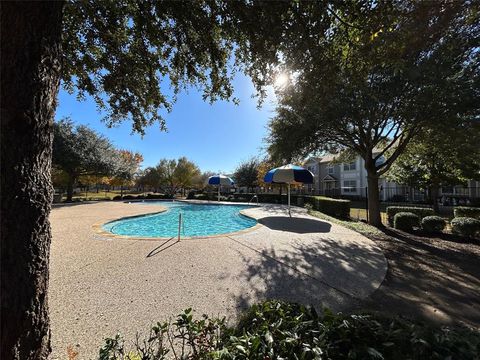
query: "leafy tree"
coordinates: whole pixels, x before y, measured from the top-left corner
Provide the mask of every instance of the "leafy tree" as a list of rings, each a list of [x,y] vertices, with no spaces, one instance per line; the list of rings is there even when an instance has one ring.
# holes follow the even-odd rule
[[[137,175],[140,165],[143,160],[142,155],[128,150],[118,150],[119,157],[119,161],[117,170],[115,172],[114,176],[108,179],[108,184],[112,186],[121,186],[121,196],[123,199],[123,186],[130,186],[134,185],[135,181],[135,175]]]
[[[445,185],[455,185],[465,183],[470,179],[480,180],[480,122],[463,121],[449,126],[444,126],[440,123],[427,128],[415,139],[410,143],[405,151],[386,174],[389,179],[398,183],[413,186],[417,186],[428,189],[435,211],[438,211],[438,204],[437,200],[440,186]]]
[[[243,162],[238,165],[233,175],[236,185],[243,186],[247,187],[247,189],[252,188],[252,189],[258,185],[258,179],[259,161],[254,158]]]
[[[233,47],[233,40],[227,32],[228,28],[219,15],[222,5],[220,1],[181,2],[177,1],[73,1],[1,2],[2,57],[1,66],[1,87],[2,116],[1,129],[2,197],[1,270],[2,278],[0,290],[2,309],[0,358],[45,359],[50,352],[50,337],[48,311],[48,270],[51,233],[48,219],[52,198],[51,169],[53,122],[57,95],[61,79],[63,87],[79,96],[91,95],[100,107],[108,111],[107,124],[112,125],[124,119],[131,119],[134,131],[142,133],[145,126],[158,121],[161,129],[166,128],[160,110],[170,110],[179,91],[190,86],[198,86],[207,100],[232,99],[231,73],[227,67]],[[169,86],[174,90],[170,98],[163,90]]]
[[[141,186],[147,186],[154,189],[156,191],[159,189],[173,195],[178,191],[194,185],[201,174],[199,168],[185,157],[182,157],[177,160],[162,159],[155,167],[150,167],[145,170],[142,175],[138,178],[137,183]]]
[[[181,188],[184,192],[185,189],[194,185],[197,178],[201,173],[201,172],[197,165],[190,161],[186,157],[182,157],[178,159],[174,172],[174,176],[175,182],[178,188]]]
[[[206,187],[209,177],[213,176],[216,174],[214,172],[210,171],[204,171],[206,172],[202,172],[195,177],[194,177],[192,186],[198,189],[203,189]]]
[[[319,19],[317,25],[308,15],[304,20],[305,27],[296,27],[297,37],[279,37],[285,40],[279,50],[284,52],[284,66],[296,75],[291,85],[279,90],[280,103],[276,115],[270,123],[269,150],[274,158],[287,160],[299,155],[305,156],[317,151],[353,151],[364,159],[367,173],[370,223],[381,227],[378,178],[386,173],[411,140],[430,124],[440,122],[454,123],[465,117],[472,119],[479,116],[478,94],[480,74],[478,43],[480,32],[479,14],[472,2],[464,1],[413,2],[409,1],[386,2],[368,1],[343,4],[339,6],[320,34],[314,32],[314,28],[323,22]],[[289,34],[295,31],[286,25]]]
[[[147,168],[141,172],[136,180],[137,186],[138,186],[144,189],[147,188],[152,189],[156,192],[157,192],[160,186],[161,179],[160,176],[155,167],[149,167]]]
[[[81,96],[92,95],[99,106],[108,110],[107,124],[112,125],[124,119],[131,119],[134,131],[142,133],[145,125],[158,121],[161,128],[166,127],[160,111],[170,110],[178,92],[189,86],[197,86],[203,93],[206,100],[232,99],[231,70],[240,68],[251,76],[262,95],[278,68],[287,67],[293,71],[304,70],[308,74],[323,67],[335,78],[335,60],[343,57],[363,59],[368,65],[368,39],[389,43],[392,34],[399,34],[412,42],[392,42],[391,50],[386,46],[379,50],[389,53],[402,71],[402,53],[407,60],[419,48],[414,40],[418,36],[418,44],[430,37],[433,41],[438,39],[438,31],[429,32],[426,24],[432,23],[432,28],[444,28],[446,23],[457,22],[440,47],[447,55],[461,44],[468,45],[468,39],[457,35],[456,27],[475,36],[475,26],[478,22],[469,11],[471,2],[412,2],[344,2],[250,1],[226,2],[218,0],[189,2],[171,1],[100,1],[73,0],[29,3],[2,2],[1,16],[2,36],[1,86],[2,114],[1,130],[2,196],[1,271],[2,277],[0,293],[2,310],[0,358],[30,358],[45,359],[50,351],[48,308],[47,304],[49,249],[51,236],[48,218],[52,194],[51,179],[52,125],[60,79],[64,88]],[[375,27],[384,15],[393,27]],[[396,24],[397,13],[412,13],[412,22],[404,15]],[[418,17],[417,7],[422,8],[428,21]],[[340,36],[348,46],[331,44]],[[174,95],[170,98],[163,90],[170,84]],[[462,93],[464,88],[453,84],[452,93]],[[439,82],[442,78],[451,83],[452,76],[436,76]],[[412,33],[397,31],[404,27],[413,27]],[[353,99],[344,96],[337,99],[340,104]],[[413,109],[424,100],[414,97]],[[439,92],[437,101],[443,104],[444,93]],[[393,9],[391,14],[379,11],[389,7]],[[467,21],[473,24],[471,30],[464,28]],[[446,75],[441,65],[436,74]],[[457,62],[452,62],[452,68],[458,69]],[[363,46],[347,47],[358,42]],[[339,61],[338,71],[345,61]],[[460,8],[465,15],[459,17]],[[235,52],[235,62],[230,61]],[[353,84],[359,79],[352,77]]]
[[[95,175],[113,175],[120,170],[123,174],[126,170],[122,168],[125,164],[118,152],[112,145],[109,140],[83,125],[76,126],[75,128],[71,120],[63,120],[54,124],[53,161],[54,165],[63,171],[68,175],[67,188],[67,201],[72,201],[73,189],[80,176]]]
[[[200,174],[200,170],[195,164],[184,157],[182,157],[177,160],[162,159],[156,167],[155,169],[159,175],[160,185],[165,191],[173,195],[179,190],[192,185],[194,178]]]

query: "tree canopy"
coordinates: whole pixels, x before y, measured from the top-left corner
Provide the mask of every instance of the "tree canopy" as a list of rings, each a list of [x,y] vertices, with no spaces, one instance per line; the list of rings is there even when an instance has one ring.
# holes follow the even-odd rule
[[[156,190],[159,189],[173,195],[179,190],[193,186],[201,175],[201,173],[197,165],[192,162],[185,157],[182,157],[177,160],[173,159],[161,159],[156,167],[150,167],[144,170],[142,175],[138,178],[137,182],[141,185],[150,187]]]
[[[67,201],[72,201],[73,188],[80,176],[117,176],[125,179],[132,176],[138,166],[137,160],[139,155],[132,154],[132,158],[126,156],[127,152],[121,152],[116,149],[110,141],[93,130],[84,125],[75,126],[71,119],[64,119],[54,124],[53,159],[53,163],[56,168],[62,170],[67,176]]]
[[[293,74],[291,84],[279,90],[280,103],[275,116],[270,122],[269,151],[274,158],[290,161],[292,157],[323,151],[335,151],[350,150],[361,156],[365,161],[369,184],[370,222],[380,226],[378,187],[378,177],[386,172],[412,139],[429,124],[440,122],[452,124],[462,119],[479,120],[479,97],[480,73],[478,43],[480,32],[479,13],[470,1],[412,2],[408,1],[388,2],[375,2],[345,3],[338,9],[320,38],[306,34],[290,41],[289,50],[298,49],[298,54],[291,50],[285,63]]]
[[[123,149],[124,150],[118,150],[119,160],[118,167],[113,177],[110,177],[107,181],[110,185],[115,186],[126,186],[134,184],[135,177],[138,173],[141,164],[143,160],[143,156],[139,153],[138,153]]]
[[[233,175],[234,180],[236,185],[240,186],[244,186],[248,188],[255,188],[258,184],[258,179],[259,161],[254,158],[243,162],[238,165]]]
[[[439,187],[443,185],[466,185],[468,180],[480,180],[480,122],[464,121],[446,126],[441,124],[434,124],[426,129],[409,144],[404,152],[393,165],[386,175],[388,179],[404,185],[420,187],[430,190],[430,194],[436,207]]]

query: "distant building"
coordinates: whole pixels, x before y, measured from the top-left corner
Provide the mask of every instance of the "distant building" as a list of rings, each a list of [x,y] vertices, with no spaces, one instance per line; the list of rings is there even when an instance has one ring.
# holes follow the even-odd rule
[[[367,175],[364,164],[364,160],[358,155],[353,161],[346,163],[340,163],[335,159],[335,155],[329,154],[321,157],[311,157],[305,161],[304,166],[314,174],[314,184],[307,186],[307,191],[313,193],[328,196],[357,197],[366,197]],[[393,182],[388,181],[384,178],[380,178],[379,183],[381,200],[386,201],[391,194],[395,194],[399,185]],[[389,191],[382,191],[387,188]],[[380,161],[384,161],[381,157]]]
[[[314,183],[310,185],[305,185],[305,192],[310,194],[338,197],[365,198],[367,185],[367,174],[364,160],[358,155],[352,162],[346,163],[342,163],[335,159],[335,155],[328,154],[320,157],[310,157],[304,162],[304,166],[314,174]],[[404,202],[421,202],[427,200],[428,195],[426,190],[402,185],[389,181],[384,178],[379,178],[380,198],[381,201]],[[438,200],[443,205],[447,205],[469,204],[471,199],[480,198],[480,181],[470,180],[467,186],[458,185],[454,186],[445,186],[441,187]],[[382,157],[378,161],[385,161]]]

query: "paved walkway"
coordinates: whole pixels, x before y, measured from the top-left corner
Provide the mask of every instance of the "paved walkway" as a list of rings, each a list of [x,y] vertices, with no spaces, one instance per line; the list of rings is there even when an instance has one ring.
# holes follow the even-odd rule
[[[267,205],[243,211],[246,215],[256,218],[262,225],[249,232],[211,238],[177,240],[136,240],[105,237],[95,231],[93,225],[111,219],[160,211],[162,206],[115,202],[100,202],[57,207],[51,213],[53,237],[51,252],[50,302],[52,333],[53,358],[66,358],[66,348],[70,345],[80,352],[78,359],[95,358],[105,337],[114,335],[119,331],[132,341],[136,332],[147,331],[152,323],[173,317],[185,308],[194,307],[196,314],[225,315],[234,320],[239,312],[250,304],[269,298],[278,298],[342,310],[373,292],[380,284],[385,276],[387,264],[382,252],[373,242],[353,231],[309,216],[302,208],[292,208],[292,218],[288,217],[283,206]]]

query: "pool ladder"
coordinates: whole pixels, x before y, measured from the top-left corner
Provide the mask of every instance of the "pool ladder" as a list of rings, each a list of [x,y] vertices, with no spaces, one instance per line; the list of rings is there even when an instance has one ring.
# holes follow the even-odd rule
[[[185,235],[185,231],[184,220],[182,213],[180,211],[179,215],[178,228],[178,236],[177,241],[180,241],[181,236],[181,232],[183,232],[183,235]]]
[[[252,199],[256,199],[257,206],[259,203],[258,197],[259,196],[255,195],[249,200],[248,204],[250,205],[250,203],[254,200]]]

